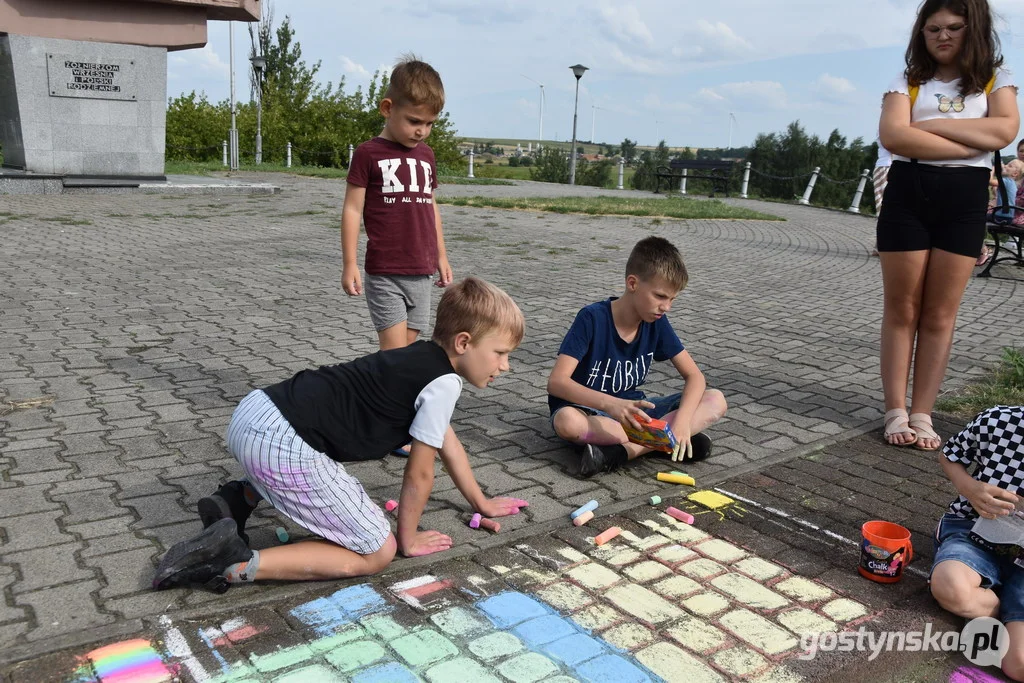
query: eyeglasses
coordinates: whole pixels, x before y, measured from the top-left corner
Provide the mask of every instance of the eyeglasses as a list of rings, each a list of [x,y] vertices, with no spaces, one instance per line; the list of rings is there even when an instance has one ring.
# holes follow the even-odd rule
[[[957,37],[966,27],[966,23],[958,23],[945,26],[927,26],[922,29],[922,33],[929,39],[938,39],[944,30],[949,37]]]

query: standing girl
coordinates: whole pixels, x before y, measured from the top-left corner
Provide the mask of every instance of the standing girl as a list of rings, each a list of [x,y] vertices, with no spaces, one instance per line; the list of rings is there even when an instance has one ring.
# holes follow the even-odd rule
[[[889,444],[934,450],[942,444],[932,427],[931,414],[948,362],[956,316],[966,284],[983,245],[992,153],[1011,143],[1020,127],[1015,85],[1003,62],[988,0],[925,0],[919,9],[906,54],[906,70],[885,92],[880,123],[880,142],[894,154],[876,234],[885,290],[881,342],[881,371],[886,407],[884,437]],[[910,415],[905,407],[912,360],[914,372]]]

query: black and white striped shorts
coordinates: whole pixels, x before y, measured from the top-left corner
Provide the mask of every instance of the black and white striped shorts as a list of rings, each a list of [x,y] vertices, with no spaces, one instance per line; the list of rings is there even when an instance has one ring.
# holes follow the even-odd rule
[[[228,448],[243,469],[248,480],[258,492],[280,512],[312,533],[360,554],[370,554],[380,549],[392,531],[382,509],[372,501],[358,480],[346,472],[343,465],[311,447],[299,436],[263,390],[254,390],[244,398],[234,412],[227,431]]]

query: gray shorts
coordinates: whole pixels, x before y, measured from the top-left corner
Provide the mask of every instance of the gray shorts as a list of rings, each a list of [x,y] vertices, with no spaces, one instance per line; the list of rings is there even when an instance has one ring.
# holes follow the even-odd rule
[[[311,532],[336,544],[363,555],[373,553],[382,547],[391,532],[390,525],[381,508],[370,499],[360,482],[346,471],[343,465],[311,447],[298,435],[264,391],[254,390],[244,398],[234,412],[227,431],[228,449],[242,467],[248,482],[277,510]]]
[[[429,323],[431,304],[431,292],[433,275],[377,275],[367,274],[365,281],[365,293],[371,319],[376,331],[382,331],[406,320],[408,329],[419,331],[425,331]]]

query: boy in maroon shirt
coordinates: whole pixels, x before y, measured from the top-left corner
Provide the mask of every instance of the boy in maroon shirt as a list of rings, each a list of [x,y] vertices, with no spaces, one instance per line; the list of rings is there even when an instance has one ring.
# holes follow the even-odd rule
[[[365,260],[367,304],[382,350],[404,347],[413,342],[429,322],[432,274],[439,273],[437,286],[444,287],[452,282],[452,271],[447,259],[440,216],[432,192],[437,186],[434,152],[424,142],[444,105],[444,88],[438,73],[429,65],[408,55],[395,67],[379,110],[387,121],[380,135],[360,145],[354,152],[348,174],[341,229],[343,260],[342,286],[349,296],[364,292],[356,256],[361,217],[368,237]]]

